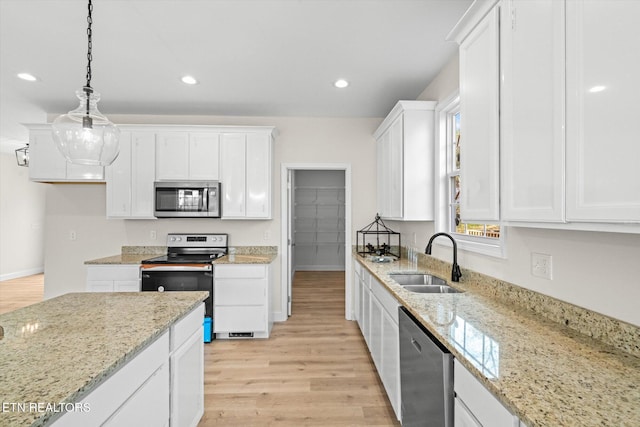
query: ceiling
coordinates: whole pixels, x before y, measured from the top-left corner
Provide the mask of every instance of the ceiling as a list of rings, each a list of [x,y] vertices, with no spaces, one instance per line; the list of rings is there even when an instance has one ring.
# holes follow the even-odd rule
[[[456,50],[455,43],[445,41],[445,37],[470,4],[470,0],[93,0],[93,88],[103,96],[98,106],[102,114],[370,117],[384,117],[399,99],[416,99]],[[85,0],[0,0],[0,141],[3,146],[18,146],[26,140],[26,131],[20,123],[45,122],[47,113],[65,113],[78,105],[74,93],[85,84],[87,39],[86,34],[87,4]],[[35,82],[26,82],[15,77],[19,72],[29,72],[39,79]],[[193,75],[200,83],[189,87],[179,80],[185,74]],[[350,87],[338,90],[332,83],[339,78],[348,79]]]

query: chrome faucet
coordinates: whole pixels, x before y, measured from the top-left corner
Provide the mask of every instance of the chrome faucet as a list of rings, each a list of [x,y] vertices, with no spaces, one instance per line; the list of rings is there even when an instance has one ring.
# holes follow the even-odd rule
[[[444,232],[440,232],[433,235],[430,239],[425,249],[425,254],[431,255],[432,249],[432,243],[434,239],[440,236],[446,236],[452,241],[453,245],[453,265],[451,275],[451,280],[454,282],[459,282],[460,277],[462,276],[459,265],[457,263],[457,244],[452,236]]]

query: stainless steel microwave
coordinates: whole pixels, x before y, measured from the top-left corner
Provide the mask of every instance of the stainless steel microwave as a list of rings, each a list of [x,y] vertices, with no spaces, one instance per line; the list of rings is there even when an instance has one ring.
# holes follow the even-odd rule
[[[206,217],[215,218],[220,217],[220,183],[217,181],[190,181],[168,182],[160,181],[154,183],[155,201],[154,215],[159,218],[182,217]]]

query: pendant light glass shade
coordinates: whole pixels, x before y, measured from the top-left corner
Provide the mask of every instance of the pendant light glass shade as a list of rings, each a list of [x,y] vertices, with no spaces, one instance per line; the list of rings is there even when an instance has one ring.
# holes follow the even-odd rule
[[[97,105],[100,95],[86,87],[75,92],[80,102],[78,108],[56,118],[52,125],[54,139],[60,151],[69,162],[76,164],[106,166],[112,164],[119,154],[119,129],[97,110]]]

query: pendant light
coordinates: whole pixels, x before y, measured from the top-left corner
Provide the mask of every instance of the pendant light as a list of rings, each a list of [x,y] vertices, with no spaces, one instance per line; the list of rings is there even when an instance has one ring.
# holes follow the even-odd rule
[[[111,164],[119,154],[118,140],[120,130],[97,110],[97,103],[100,98],[99,93],[93,91],[91,85],[92,71],[91,67],[92,57],[92,14],[93,8],[92,1],[88,0],[87,32],[88,42],[86,84],[81,90],[75,91],[80,103],[77,108],[64,115],[57,117],[52,124],[54,139],[60,151],[69,162],[76,164],[105,166]]]

